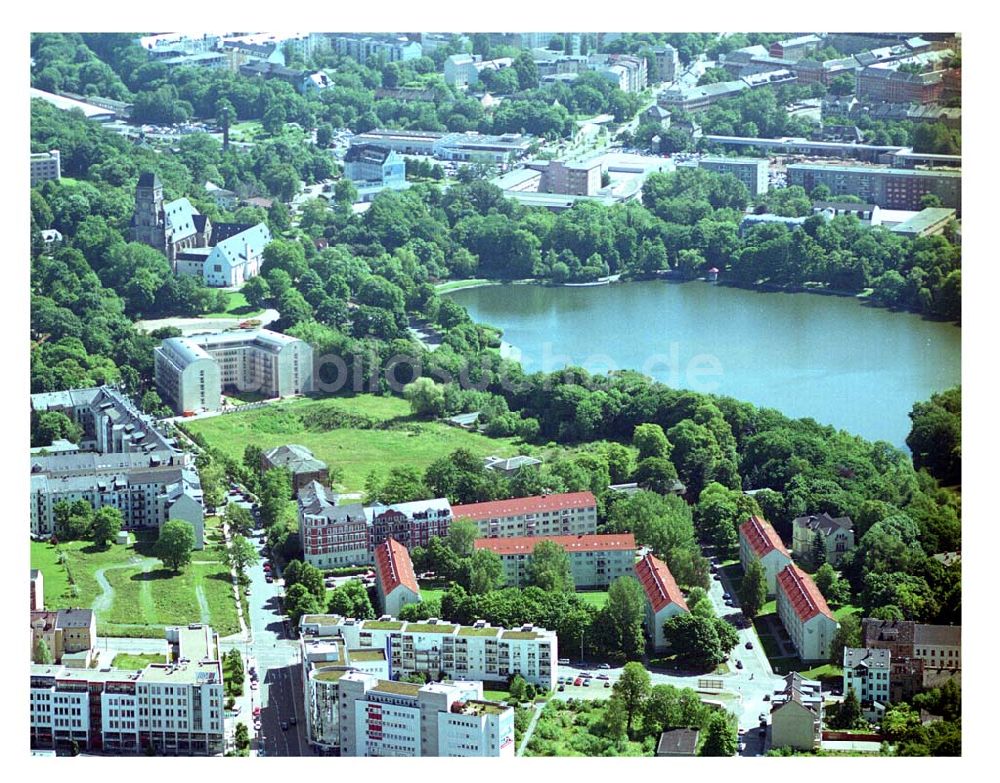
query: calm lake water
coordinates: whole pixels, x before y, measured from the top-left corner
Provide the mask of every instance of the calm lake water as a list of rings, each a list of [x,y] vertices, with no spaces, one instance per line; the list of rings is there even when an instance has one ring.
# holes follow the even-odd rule
[[[904,449],[912,404],[959,382],[961,330],[953,325],[922,320],[919,316],[863,306],[854,299],[806,294],[763,293],[717,286],[698,281],[679,283],[648,281],[589,287],[495,286],[460,290],[447,295],[466,307],[474,320],[503,328],[504,340],[528,371],[552,371],[573,364],[597,373],[613,369],[637,369],[674,387],[726,395],[778,410],[791,417],[810,417],[873,440],[886,440]]]

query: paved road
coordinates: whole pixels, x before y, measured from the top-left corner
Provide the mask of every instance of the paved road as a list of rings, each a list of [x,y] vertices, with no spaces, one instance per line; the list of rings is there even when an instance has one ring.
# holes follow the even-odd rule
[[[517,752],[516,756],[524,756],[526,750],[545,704],[533,704],[534,713],[530,722],[522,738],[521,744]]]
[[[248,603],[252,641],[248,644],[259,675],[260,689],[254,692],[255,704],[261,706],[262,736],[253,747],[264,747],[266,755],[294,756],[313,755],[305,738],[305,724],[298,642],[291,638],[284,618],[280,613],[282,589],[278,582],[266,583],[263,561],[248,572],[251,594]],[[281,722],[289,722],[288,730],[281,729]]]
[[[225,318],[187,318],[175,317],[136,321],[135,326],[137,330],[151,331],[166,327],[174,327],[180,329],[184,336],[206,332],[216,332],[236,327],[242,322],[248,320],[259,320],[262,326],[266,326],[281,317],[276,309],[266,309],[260,315]]]

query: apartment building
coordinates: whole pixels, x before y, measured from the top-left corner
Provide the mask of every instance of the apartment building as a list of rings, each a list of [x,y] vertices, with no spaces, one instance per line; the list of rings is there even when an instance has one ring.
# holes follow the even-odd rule
[[[824,598],[811,577],[794,564],[788,564],[777,576],[777,592],[776,603],[778,616],[789,635],[802,661],[825,660],[829,657],[831,645],[838,625]]]
[[[555,632],[528,624],[516,629],[504,629],[479,621],[470,626],[462,626],[433,618],[420,622],[403,622],[387,616],[377,620],[360,620],[332,615],[309,615],[300,620],[300,632],[320,637],[340,637],[349,650],[377,650],[385,652],[393,675],[425,674],[434,679],[441,677],[480,680],[490,682],[506,681],[515,674],[519,674],[528,682],[550,689],[556,688],[558,643]]]
[[[795,556],[802,561],[812,561],[816,539],[819,539],[824,553],[825,561],[834,566],[838,566],[846,554],[854,549],[854,540],[853,521],[848,517],[833,518],[825,512],[819,515],[808,515],[794,519],[792,524],[793,538],[792,550]]]
[[[864,647],[886,649],[891,652],[892,660],[914,658],[922,661],[925,667],[930,669],[961,670],[961,626],[952,626],[921,624],[911,621],[894,621],[863,618],[862,623],[862,643]]]
[[[370,563],[371,552],[369,526],[363,506],[359,503],[337,505],[337,497],[331,490],[314,480],[298,492],[298,513],[299,531],[305,561],[317,567],[326,569]]]
[[[858,72],[856,79],[856,94],[859,98],[874,101],[908,104],[927,104],[943,101],[945,71],[940,70],[916,74],[900,71],[893,68],[896,63],[867,67]]]
[[[402,157],[389,148],[373,145],[363,144],[349,146],[344,159],[344,175],[355,184],[386,187],[398,187],[405,183],[405,162]]]
[[[520,587],[527,583],[533,550],[539,543],[546,541],[556,544],[565,550],[569,558],[574,583],[577,589],[590,588],[606,588],[618,577],[631,574],[635,561],[636,544],[633,534],[623,534],[560,536],[527,536],[506,538],[482,538],[475,540],[475,550],[485,549],[493,552],[499,556],[503,564],[507,586]]]
[[[862,705],[870,708],[874,702],[885,706],[890,700],[890,665],[891,651],[883,648],[859,648],[845,647],[843,651],[843,691],[845,695],[851,688]]]
[[[756,516],[752,516],[739,527],[740,561],[743,569],[746,570],[751,560],[755,558],[759,560],[764,569],[767,585],[768,595],[774,595],[777,588],[777,574],[792,562],[791,557],[774,528],[765,520]]]
[[[885,209],[918,211],[924,207],[920,200],[927,194],[937,195],[944,207],[961,210],[961,171],[939,170],[905,169],[870,166],[852,166],[829,164],[789,164],[786,168],[788,185],[801,185],[808,193],[821,184],[829,188],[833,196],[852,195]]]
[[[387,62],[401,62],[421,58],[423,48],[419,42],[413,41],[404,36],[388,36],[376,37],[361,35],[335,35],[330,37],[330,45],[338,55],[351,57],[364,65],[370,60],[377,60]]]
[[[162,453],[179,453],[175,439],[165,433],[151,416],[140,411],[124,393],[110,386],[32,394],[30,400],[32,416],[47,412],[60,412],[82,427],[83,435],[78,446],[80,451],[107,453],[141,453],[151,455]]]
[[[452,508],[447,498],[437,498],[389,505],[378,503],[365,507],[364,513],[369,526],[369,544],[371,553],[378,546],[391,537],[408,549],[418,546],[426,547],[433,536],[443,537],[447,535],[453,516]]]
[[[654,60],[654,73],[653,80],[659,82],[671,82],[675,80],[680,66],[678,54],[676,49],[669,45],[664,45],[653,50]]]
[[[261,472],[276,468],[281,468],[290,472],[293,480],[293,489],[296,493],[311,483],[327,481],[329,477],[329,470],[326,463],[317,459],[307,447],[295,444],[289,444],[276,447],[266,451],[261,455]]]
[[[179,411],[212,411],[221,409],[222,390],[230,388],[243,392],[254,392],[267,397],[284,397],[308,393],[313,387],[313,352],[309,344],[290,336],[264,329],[235,331],[166,339],[154,351],[154,370],[157,387],[163,399]]]
[[[796,672],[792,672],[784,677],[785,686],[771,697],[771,745],[776,748],[789,747],[805,751],[811,751],[820,746],[822,735],[823,707],[823,698],[820,682],[806,679]]]
[[[376,546],[374,554],[375,568],[375,584],[379,607],[384,614],[398,616],[403,606],[420,601],[420,591],[409,554],[406,548],[390,537]]]
[[[814,34],[810,34],[772,43],[769,48],[769,54],[774,57],[792,60],[801,59],[823,45],[823,39]]]
[[[530,162],[529,168],[541,170],[541,179],[538,192],[566,195],[591,196],[595,195],[601,187],[601,162],[575,163],[566,163],[562,161],[553,160]]]
[[[30,186],[33,188],[47,180],[61,180],[61,165],[59,149],[46,152],[30,154]]]
[[[634,566],[635,575],[643,589],[646,597],[646,631],[652,643],[653,650],[657,652],[665,651],[669,646],[669,641],[666,637],[663,628],[664,624],[670,617],[689,611],[681,591],[666,564],[648,552]]]
[[[480,536],[486,538],[530,536],[552,536],[596,534],[597,520],[596,498],[588,491],[572,493],[554,494],[454,506],[451,510],[454,519],[468,519],[478,524]]]
[[[85,500],[95,509],[111,506],[122,511],[124,527],[128,529],[159,528],[168,520],[179,519],[190,523],[194,529],[197,549],[202,547],[204,514],[203,495],[198,474],[189,456],[178,452],[154,452],[150,454],[135,453],[99,454],[89,453],[49,456],[32,455],[29,488],[31,533],[45,539],[55,533],[55,508],[58,503]]]
[[[751,196],[755,197],[768,191],[769,179],[769,163],[768,159],[716,157],[711,156],[699,159],[697,164],[699,168],[721,174],[731,174],[748,188]]]
[[[176,642],[177,652],[170,664],[151,664],[141,671],[90,668],[72,669],[57,665],[32,665],[30,676],[30,719],[31,747],[41,749],[69,748],[74,741],[81,750],[119,754],[138,753],[151,747],[159,754],[186,755],[220,755],[224,749],[224,693],[217,635],[207,626],[193,625],[185,628],[167,628],[167,639]]]
[[[385,756],[426,757],[445,756],[514,757],[514,712],[512,707],[483,700],[481,682],[433,682],[423,686],[380,679],[360,672],[348,672],[338,679],[340,717],[339,726],[341,755],[346,756]]]
[[[339,749],[339,693],[337,683],[344,674],[351,671],[363,672],[384,680],[391,680],[388,660],[384,651],[371,649],[349,651],[341,638],[333,636],[323,637],[303,632],[299,640],[304,695],[306,735],[311,745],[327,751]],[[317,616],[309,616],[306,621],[315,620]]]

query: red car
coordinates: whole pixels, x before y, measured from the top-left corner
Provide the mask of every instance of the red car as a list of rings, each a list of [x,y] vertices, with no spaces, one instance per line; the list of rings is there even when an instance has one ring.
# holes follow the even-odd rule
[[[583,681],[581,678],[576,678],[573,684],[576,686],[581,686]]]

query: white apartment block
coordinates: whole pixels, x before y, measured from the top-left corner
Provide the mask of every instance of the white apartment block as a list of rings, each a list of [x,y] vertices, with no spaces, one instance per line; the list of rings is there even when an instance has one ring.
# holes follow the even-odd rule
[[[387,681],[391,678],[388,663],[384,650],[362,650],[348,651],[342,639],[338,637],[324,637],[303,633],[300,638],[306,728],[308,741],[315,747],[327,750],[339,749],[339,728],[338,681],[346,672],[359,671]]]
[[[30,184],[32,188],[48,180],[61,180],[61,163],[59,150],[54,150],[47,152],[30,154]]]
[[[595,534],[597,526],[597,510],[595,496],[590,491],[547,495],[453,506],[452,513],[454,519],[467,519],[476,523],[482,538],[533,536],[562,536]]]
[[[507,586],[520,587],[527,582],[534,547],[544,541],[555,543],[568,553],[575,588],[601,588],[609,586],[618,577],[632,574],[635,561],[636,544],[633,534],[622,534],[563,536],[530,536],[511,538],[483,538],[475,540],[475,549],[485,549],[493,552],[499,556],[503,564]]]
[[[513,757],[514,715],[512,707],[482,700],[482,682],[434,682],[423,686],[380,679],[360,672],[348,672],[338,679],[340,718],[340,749],[343,756],[380,757],[388,756],[423,757],[447,756]]]
[[[167,629],[167,637],[178,642],[175,661],[167,664],[151,664],[141,671],[110,669],[71,669],[56,665],[32,665],[30,677],[30,723],[32,748],[46,749],[67,748],[75,741],[81,750],[110,753],[138,753],[151,746],[160,754],[193,755],[218,755],[224,751],[224,694],[217,635],[207,626]]]
[[[843,651],[843,691],[846,696],[848,689],[853,689],[858,700],[865,705],[875,702],[884,705],[890,701],[890,650],[878,648],[855,648],[845,647]]]
[[[189,337],[169,338],[154,350],[155,380],[162,397],[178,411],[213,411],[221,409],[222,389],[232,388],[242,392],[252,392],[273,398],[307,393],[313,389],[313,351],[308,344],[295,338],[265,329],[251,331],[241,330]]]
[[[378,650],[386,652],[392,675],[426,674],[435,679],[442,677],[504,683],[515,674],[520,674],[526,681],[550,690],[556,688],[558,640],[554,631],[527,625],[511,631],[479,621],[471,626],[462,626],[432,618],[422,622],[406,622],[387,617],[376,620],[360,620],[332,615],[308,615],[300,620],[300,633],[323,637],[341,637],[348,650]]]
[[[56,505],[60,502],[86,501],[96,510],[108,505],[121,511],[125,529],[160,529],[167,520],[179,519],[190,523],[194,529],[196,548],[202,548],[204,516],[203,495],[198,474],[187,455],[163,453],[151,455],[131,453],[103,454],[84,453],[47,457],[32,456],[29,484],[30,528],[33,535],[46,539],[54,534]]]

